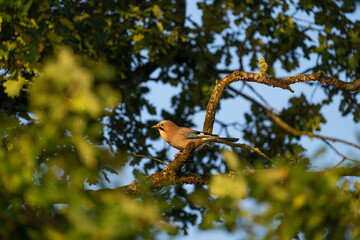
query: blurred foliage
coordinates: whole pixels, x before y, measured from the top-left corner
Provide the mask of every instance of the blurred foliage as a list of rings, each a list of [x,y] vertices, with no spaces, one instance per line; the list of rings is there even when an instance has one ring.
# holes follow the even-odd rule
[[[241,229],[248,232],[251,237],[269,239],[296,239],[301,235],[306,239],[356,239],[360,237],[359,227],[356,223],[359,219],[360,201],[359,197],[360,187],[358,181],[351,190],[350,183],[346,180],[339,185],[340,174],[336,171],[310,172],[302,167],[294,167],[286,164],[273,169],[261,170],[253,175],[225,176],[214,176],[209,186],[215,195],[211,199],[199,201],[196,196],[192,198],[195,204],[205,207],[212,205],[216,206],[207,212],[201,225],[205,230],[221,224],[230,231]],[[232,161],[240,162],[235,154],[226,154],[226,160],[231,166]],[[249,210],[245,201],[257,206],[256,210]],[[244,168],[239,166],[233,171],[240,171]],[[262,231],[255,232],[260,226],[264,227]]]
[[[310,161],[298,137],[291,135],[273,123],[261,109],[255,106],[245,116],[246,121],[242,129],[245,140],[274,159],[273,165],[248,151],[226,153],[223,162],[218,145],[197,153],[195,161],[185,165],[181,172],[202,174],[255,169],[273,168],[261,174],[238,176],[219,175],[211,179],[209,186],[169,186],[143,193],[135,199],[115,190],[99,194],[83,190],[86,184],[102,187],[111,174],[117,174],[126,163],[134,167],[134,173],[141,182],[142,177],[164,167],[157,162],[129,156],[134,153],[154,156],[160,159],[167,159],[167,149],[154,149],[150,142],[160,136],[149,128],[158,121],[157,114],[182,126],[193,127],[192,118],[195,113],[205,109],[215,80],[231,70],[229,66],[238,61],[241,70],[256,71],[258,57],[265,57],[268,67],[267,74],[275,76],[274,64],[279,64],[286,71],[296,70],[302,58],[317,60],[308,72],[323,71],[328,75],[352,80],[360,77],[360,22],[350,20],[347,14],[356,11],[356,0],[326,1],[303,0],[297,1],[198,1],[197,6],[201,22],[194,21],[186,10],[190,1],[178,0],[131,1],[69,0],[2,0],[0,4],[0,220],[0,239],[154,239],[159,232],[179,234],[198,222],[203,229],[223,227],[228,230],[244,229],[249,237],[289,239],[301,233],[308,239],[325,237],[335,239],[346,237],[359,238],[360,230],[356,224],[359,220],[359,183],[350,189],[346,182],[339,188],[340,175],[331,172],[315,173],[307,171]],[[320,86],[326,97],[318,104],[311,103],[304,95],[291,98],[287,108],[281,110],[280,117],[295,129],[314,132],[319,131],[326,120],[321,113],[322,107],[333,102],[334,98],[340,96],[339,112],[344,116],[351,115],[356,123],[360,118],[358,92],[348,92],[329,86]],[[157,113],[157,108],[145,97],[150,90],[146,85],[149,80],[180,87],[180,93],[172,96],[171,109]],[[244,198],[255,201],[255,206],[265,206],[263,211],[248,211],[242,204]],[[142,119],[145,112],[153,117],[148,120]],[[255,230],[258,225],[264,228],[263,234]],[[303,18],[314,19],[310,23]],[[227,93],[224,98],[234,97]]]

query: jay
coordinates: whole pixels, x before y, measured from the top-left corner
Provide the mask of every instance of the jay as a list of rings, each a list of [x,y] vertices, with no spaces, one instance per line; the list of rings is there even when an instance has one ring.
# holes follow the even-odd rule
[[[180,127],[171,121],[167,120],[164,120],[151,127],[158,129],[159,132],[162,138],[167,142],[173,147],[181,151],[183,151],[189,142],[195,142],[195,145],[202,140],[207,139],[213,139],[218,137],[217,135],[209,134],[194,130],[184,127]],[[238,138],[219,138],[228,141],[235,142],[239,140]],[[195,149],[198,150],[202,148],[205,144],[202,144]]]

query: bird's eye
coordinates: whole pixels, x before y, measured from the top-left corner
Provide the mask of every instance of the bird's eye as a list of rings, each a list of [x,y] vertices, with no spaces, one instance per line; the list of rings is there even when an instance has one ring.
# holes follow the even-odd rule
[[[161,126],[164,126],[163,122],[162,124],[161,122]]]

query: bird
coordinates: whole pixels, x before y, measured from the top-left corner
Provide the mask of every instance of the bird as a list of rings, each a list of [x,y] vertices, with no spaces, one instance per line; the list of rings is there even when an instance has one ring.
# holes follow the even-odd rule
[[[217,138],[228,141],[235,142],[239,140],[238,138],[222,138],[217,136],[219,135],[210,134],[184,127],[180,127],[176,125],[176,124],[169,120],[163,120],[151,127],[158,130],[162,138],[173,147],[181,151],[183,151],[189,142],[195,142],[195,145],[202,140],[209,139],[213,139]],[[194,150],[199,150],[207,143],[203,143]]]

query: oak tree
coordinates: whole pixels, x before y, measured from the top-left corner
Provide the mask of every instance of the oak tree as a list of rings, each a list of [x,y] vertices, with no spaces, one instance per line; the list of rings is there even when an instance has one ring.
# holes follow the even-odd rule
[[[360,83],[360,22],[350,16],[358,9],[356,0],[328,1],[301,0],[297,1],[241,1],[235,0],[217,1],[111,0],[19,0],[0,2],[0,117],[0,239],[150,239],[165,231],[169,235],[184,234],[192,224],[206,230],[222,228],[228,231],[241,231],[247,238],[286,239],[303,237],[307,239],[326,238],[330,239],[359,238],[360,183],[347,181],[345,177],[360,176],[358,144],[341,136],[331,136],[321,131],[328,119],[322,112],[325,107],[335,104],[339,115],[352,118],[354,124],[360,121],[359,97]],[[163,118],[186,127],[194,127],[193,116],[200,112],[206,112],[202,130],[211,134],[215,123],[225,130],[233,125],[243,137],[237,144],[217,139],[207,141],[216,143],[199,152],[194,152],[195,144],[189,144],[182,154],[167,162],[169,147],[157,148],[153,143],[160,135],[150,127]],[[307,139],[324,143],[338,161],[331,169],[312,170],[312,158],[302,140]],[[220,122],[216,118],[222,102],[228,99],[240,99],[251,104],[251,108],[234,122]],[[181,91],[171,97],[171,109],[162,109],[147,98],[152,82],[177,87]],[[278,111],[256,91],[259,85],[267,86],[270,93],[276,88],[295,94]],[[135,182],[111,189],[105,186],[126,166],[132,166]],[[340,144],[351,146],[356,154],[350,156],[339,151]],[[295,83],[307,86],[312,90],[296,94]],[[312,67],[298,73],[302,61],[312,62]],[[310,99],[314,88],[321,99],[315,102]],[[280,69],[287,72],[289,76],[277,77]],[[89,190],[86,185],[94,186],[99,190]],[[247,207],[246,201],[251,202],[254,209]]]

